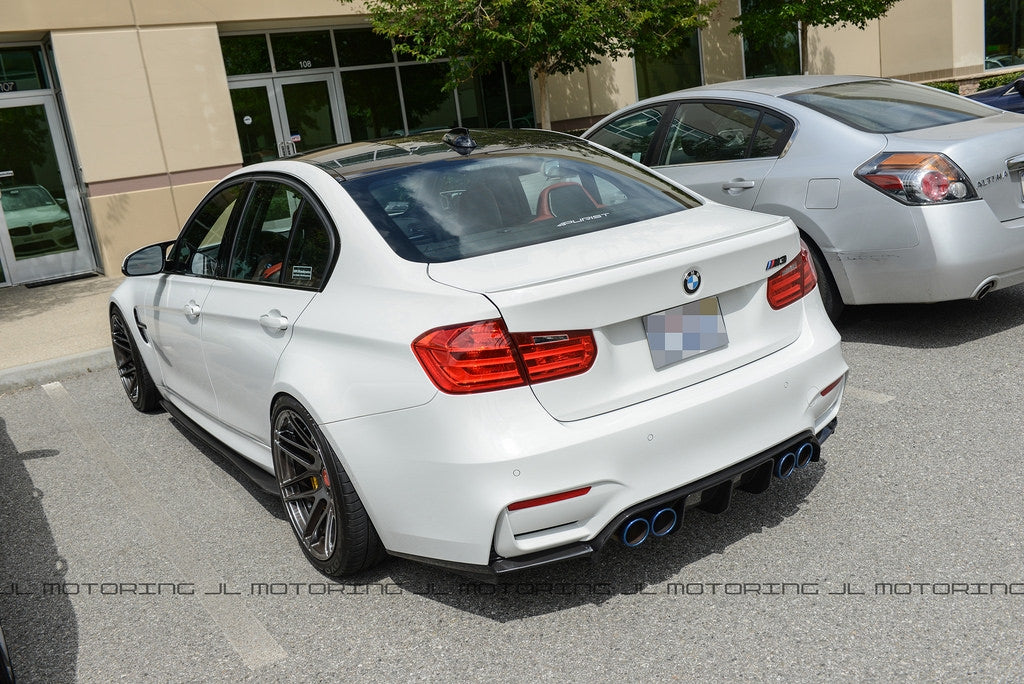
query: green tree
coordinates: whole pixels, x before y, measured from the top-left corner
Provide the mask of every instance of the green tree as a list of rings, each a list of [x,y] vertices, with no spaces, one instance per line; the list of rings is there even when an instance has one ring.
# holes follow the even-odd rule
[[[671,52],[697,28],[706,26],[708,17],[718,0],[364,0],[376,33],[395,39],[396,50],[424,61],[449,58],[448,90],[478,73],[488,73],[504,61],[521,73],[532,72],[538,81],[541,127],[551,128],[548,77],[553,74],[568,74],[600,62],[602,58],[632,56],[637,50],[655,58]]]
[[[863,30],[868,22],[884,16],[899,0],[742,0],[742,15],[732,18],[738,25],[732,29],[732,33],[742,35],[750,42],[761,45],[769,44],[778,35],[793,30],[794,26],[799,25],[801,44],[801,70],[806,71],[808,64],[808,27],[813,26],[827,27],[851,25]]]

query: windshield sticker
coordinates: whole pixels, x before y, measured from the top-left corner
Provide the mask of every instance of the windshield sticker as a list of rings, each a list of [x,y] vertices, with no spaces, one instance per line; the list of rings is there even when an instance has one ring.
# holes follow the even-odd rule
[[[556,227],[563,227],[569,225],[581,223],[588,221],[599,219],[609,216],[611,212],[606,212],[604,213],[582,217],[575,219],[567,220],[557,224]]]

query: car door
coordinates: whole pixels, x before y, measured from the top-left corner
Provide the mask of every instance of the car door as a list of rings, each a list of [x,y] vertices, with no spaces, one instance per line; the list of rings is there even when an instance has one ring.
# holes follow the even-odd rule
[[[280,178],[265,177],[256,179],[240,218],[225,276],[212,287],[203,306],[203,346],[210,379],[217,402],[219,420],[228,427],[254,441],[267,445],[270,438],[270,406],[277,363],[290,339],[296,320],[321,287],[333,258],[334,238],[325,213],[303,189]]]
[[[166,271],[156,286],[152,310],[141,312],[141,323],[152,328],[151,335],[158,356],[164,385],[178,407],[188,412],[198,411],[215,418],[217,410],[216,399],[207,369],[202,346],[203,309],[215,279],[222,271],[228,248],[225,240],[246,188],[245,182],[238,182],[216,191],[207,197],[189,220],[171,251]]]
[[[684,101],[678,103],[667,123],[657,149],[652,150],[646,163],[665,175],[714,201],[746,209],[753,208],[762,183],[775,164],[792,134],[794,124],[785,117],[758,107],[727,101]]]

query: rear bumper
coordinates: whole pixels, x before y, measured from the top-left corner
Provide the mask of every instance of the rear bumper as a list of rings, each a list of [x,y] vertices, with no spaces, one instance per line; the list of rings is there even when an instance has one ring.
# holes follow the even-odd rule
[[[803,445],[812,444],[815,450],[810,462],[820,461],[821,445],[837,428],[838,419],[836,417],[816,435],[805,433],[733,466],[667,493],[637,504],[619,514],[596,536],[591,540],[511,558],[494,557],[490,563],[484,566],[450,562],[398,553],[396,555],[420,562],[447,568],[486,581],[493,581],[504,575],[563,561],[586,558],[596,561],[598,554],[607,543],[620,535],[623,527],[629,520],[662,509],[670,509],[678,516],[670,531],[676,531],[681,524],[686,510],[697,507],[712,513],[721,513],[728,509],[735,488],[754,493],[762,493],[770,487],[778,463]]]
[[[690,493],[730,482],[729,489],[795,437],[824,434],[839,413],[844,381],[823,396],[820,392],[847,373],[837,333],[826,318],[819,299],[807,297],[801,336],[791,345],[757,361],[698,384],[592,418],[560,423],[545,412],[528,388],[466,396],[439,395],[423,406],[323,425],[389,553],[485,576],[592,553],[606,542],[625,516],[663,499],[689,505]],[[512,512],[509,504],[588,487],[586,495]]]
[[[919,240],[918,244],[909,248],[860,252],[833,252],[827,255],[832,270],[843,269],[850,290],[843,293],[846,304],[919,303],[968,299],[1024,282],[1024,219],[1000,223],[983,200],[957,204],[909,209]]]

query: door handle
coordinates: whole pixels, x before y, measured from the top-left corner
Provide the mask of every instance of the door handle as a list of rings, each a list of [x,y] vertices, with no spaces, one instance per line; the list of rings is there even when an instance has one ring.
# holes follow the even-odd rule
[[[198,318],[201,312],[201,308],[193,299],[184,305],[184,313],[186,317],[191,320]]]
[[[750,189],[756,186],[756,182],[753,180],[748,180],[740,178],[736,178],[726,182],[722,185],[723,190],[737,190]]]
[[[287,330],[289,326],[289,322],[288,318],[282,315],[278,310],[275,309],[260,316],[259,321],[260,325],[265,329],[271,332],[277,332]]]

